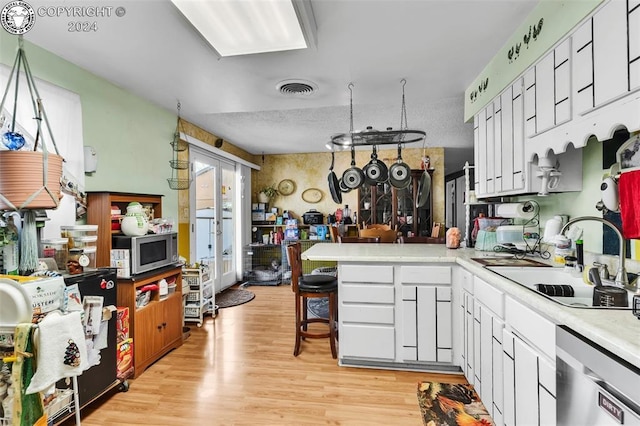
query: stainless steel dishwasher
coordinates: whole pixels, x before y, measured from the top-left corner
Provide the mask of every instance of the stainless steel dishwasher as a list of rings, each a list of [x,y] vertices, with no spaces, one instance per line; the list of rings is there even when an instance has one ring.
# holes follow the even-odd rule
[[[556,369],[557,387],[557,425],[583,426],[594,425],[600,426],[613,425],[640,425],[640,369],[602,348],[578,334],[560,325],[557,329],[556,343],[557,347]]]

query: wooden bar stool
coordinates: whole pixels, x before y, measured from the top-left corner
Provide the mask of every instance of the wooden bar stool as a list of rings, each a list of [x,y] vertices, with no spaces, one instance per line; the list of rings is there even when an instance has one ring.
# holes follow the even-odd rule
[[[301,245],[298,241],[287,246],[287,254],[292,273],[291,277],[292,289],[295,294],[296,340],[293,354],[297,357],[300,352],[300,342],[306,338],[329,338],[332,356],[335,360],[337,356],[336,344],[337,336],[336,329],[338,284],[336,276],[330,275],[313,274],[302,275]],[[307,300],[311,298],[328,298],[329,306],[328,318],[307,318]],[[320,323],[328,325],[328,330],[324,332],[320,331],[309,331],[308,325],[312,323]]]

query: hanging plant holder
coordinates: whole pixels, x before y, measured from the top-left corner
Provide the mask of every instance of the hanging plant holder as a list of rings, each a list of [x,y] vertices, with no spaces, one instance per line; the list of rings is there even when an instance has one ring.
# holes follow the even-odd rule
[[[189,161],[185,160],[179,160],[178,158],[179,152],[185,152],[188,148],[188,143],[180,138],[182,125],[180,115],[180,105],[179,101],[177,105],[178,115],[176,129],[173,140],[171,144],[173,151],[173,159],[169,161],[172,171],[172,177],[167,179],[170,189],[175,190],[184,190],[190,187],[191,179],[182,177],[188,175]]]
[[[60,198],[63,157],[59,155],[51,129],[23,48],[23,38],[18,36],[18,50],[0,105],[1,114],[11,87],[14,86],[14,104],[10,131],[2,135],[2,142],[7,149],[0,150],[0,210],[47,209],[54,209],[58,207]],[[17,109],[21,68],[30,94],[33,111],[37,126],[37,130],[33,147],[26,147],[24,136],[16,131],[16,113]],[[49,151],[45,142],[41,124],[43,119],[55,153]]]

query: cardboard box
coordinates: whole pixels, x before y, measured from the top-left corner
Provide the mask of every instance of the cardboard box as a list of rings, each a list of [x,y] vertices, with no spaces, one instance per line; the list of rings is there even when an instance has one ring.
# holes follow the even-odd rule
[[[256,211],[252,211],[252,221],[265,221],[265,214],[264,210],[254,210]]]
[[[287,240],[297,240],[299,237],[299,231],[298,229],[294,229],[288,228],[284,230],[284,239]]]
[[[132,337],[125,340],[117,344],[117,374],[119,378],[122,375],[132,368],[134,364],[133,341]]]
[[[117,317],[116,321],[117,339],[117,343],[121,343],[129,338],[129,307],[117,307]]]
[[[266,213],[265,218],[266,221],[273,221],[275,222],[277,218],[277,214],[276,213],[268,212],[270,213]]]

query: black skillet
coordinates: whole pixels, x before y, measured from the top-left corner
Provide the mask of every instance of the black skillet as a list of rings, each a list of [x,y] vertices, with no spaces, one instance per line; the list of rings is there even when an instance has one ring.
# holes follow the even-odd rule
[[[398,144],[398,157],[396,163],[392,164],[389,170],[389,180],[392,186],[398,189],[403,189],[409,186],[411,182],[411,169],[407,164],[403,162],[401,155],[401,144]]]
[[[350,189],[356,189],[361,186],[364,181],[364,174],[362,170],[356,166],[355,157],[355,148],[352,144],[351,149],[351,167],[344,171],[342,178],[343,185]]]
[[[365,183],[369,185],[375,185],[379,183],[385,183],[388,179],[388,169],[385,163],[377,159],[377,150],[374,144],[370,162],[363,168],[363,172],[365,177]]]
[[[424,170],[420,178],[418,185],[418,193],[416,201],[416,208],[421,208],[425,206],[429,197],[431,186],[431,177],[428,170]]]
[[[331,154],[332,156],[331,164],[330,168],[330,172],[328,176],[328,182],[331,195],[332,198],[335,203],[340,204],[342,203],[342,193],[340,189],[339,182],[337,177],[333,170],[334,164],[334,160],[335,156],[333,150]]]

